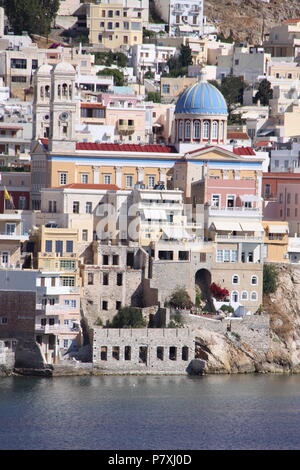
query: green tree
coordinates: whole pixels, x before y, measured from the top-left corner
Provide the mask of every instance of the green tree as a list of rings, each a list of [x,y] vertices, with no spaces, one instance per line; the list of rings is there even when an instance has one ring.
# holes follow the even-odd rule
[[[276,291],[277,287],[277,272],[275,267],[271,265],[267,264],[264,264],[263,271],[263,293],[266,294],[274,293]]]
[[[15,34],[22,34],[22,31],[26,31],[30,34],[48,35],[50,31],[52,22],[55,18],[59,7],[59,0],[4,0],[3,4],[7,18]]]
[[[146,322],[143,317],[140,309],[133,307],[122,307],[114,317],[112,321],[109,325],[109,327],[114,328],[124,328],[128,327],[135,328],[142,328],[146,326]]]
[[[173,292],[170,297],[168,304],[171,307],[181,309],[189,309],[193,307],[193,304],[190,297],[188,293],[184,287],[177,287]]]
[[[192,52],[190,47],[188,45],[184,45],[182,44],[181,46],[179,58],[179,63],[181,67],[186,67],[193,64],[192,56]]]
[[[104,69],[98,72],[97,71],[97,75],[104,75],[113,76],[114,78],[114,85],[117,86],[123,86],[125,83],[125,78],[123,72],[117,69],[109,68],[104,68]]]
[[[220,90],[226,100],[229,109],[229,113],[233,108],[236,103],[243,104],[243,92],[247,85],[241,77],[238,77],[231,75],[223,78],[221,82]]]
[[[273,98],[273,90],[271,87],[271,83],[266,79],[264,79],[260,82],[258,90],[254,98],[254,103],[257,103],[259,100],[262,106],[267,106],[269,105],[269,100]]]
[[[146,97],[146,101],[151,101],[155,103],[161,103],[161,97],[160,93],[156,92],[148,92]]]

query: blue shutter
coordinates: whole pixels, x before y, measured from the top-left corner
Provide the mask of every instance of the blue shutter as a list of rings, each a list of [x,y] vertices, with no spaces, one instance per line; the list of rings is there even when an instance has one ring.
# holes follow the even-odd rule
[[[73,253],[73,241],[69,241],[69,239],[66,243],[66,252],[69,253]]]

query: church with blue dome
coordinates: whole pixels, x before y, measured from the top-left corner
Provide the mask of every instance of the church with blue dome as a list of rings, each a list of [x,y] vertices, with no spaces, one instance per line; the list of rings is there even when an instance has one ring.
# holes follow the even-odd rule
[[[204,80],[202,80],[188,88],[180,95],[175,108],[175,142],[178,144],[226,144],[227,140],[227,123],[228,111],[226,102],[223,95],[216,87]]]

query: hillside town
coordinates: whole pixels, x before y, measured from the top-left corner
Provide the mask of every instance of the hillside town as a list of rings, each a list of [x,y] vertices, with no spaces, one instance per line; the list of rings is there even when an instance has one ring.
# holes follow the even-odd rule
[[[239,42],[225,36],[205,14],[205,0],[60,0],[47,32],[19,30],[4,0],[0,14],[0,365],[27,373],[43,370],[60,373],[141,373],[203,373],[208,355],[198,329],[224,334],[235,344],[240,338],[262,355],[269,351],[272,332],[264,304],[265,287],[278,267],[300,267],[300,96],[300,18],[292,17],[263,32],[260,43]]]

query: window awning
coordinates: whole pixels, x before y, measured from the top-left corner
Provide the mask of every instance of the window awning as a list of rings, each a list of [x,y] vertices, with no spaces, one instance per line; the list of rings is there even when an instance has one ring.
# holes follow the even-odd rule
[[[268,225],[268,232],[270,233],[285,234],[289,232],[288,226],[284,225],[275,225],[272,224]]]
[[[141,193],[141,199],[150,200],[159,200],[161,199],[161,195],[157,190],[157,194],[150,193],[152,194],[146,193]]]
[[[240,222],[240,225],[243,231],[248,232],[264,232],[264,230],[262,224],[257,222]]]
[[[241,195],[240,198],[242,201],[247,202],[256,202],[260,199],[255,195],[251,194],[247,194],[245,195]]]
[[[182,199],[182,194],[172,194],[168,193],[166,194],[161,194],[161,196],[162,200],[166,200],[171,201],[169,200],[181,201]]]
[[[240,224],[237,222],[229,222],[215,221],[217,222],[213,222],[212,224],[218,232],[219,231],[231,231],[229,232],[236,231],[240,231],[242,230]]]
[[[172,227],[167,227],[163,228],[163,230],[168,239],[192,239],[193,237],[186,232],[186,230],[182,227],[174,227],[170,226]]]
[[[167,218],[165,211],[161,210],[151,210],[145,209],[144,211],[145,219],[160,220],[166,220]]]

